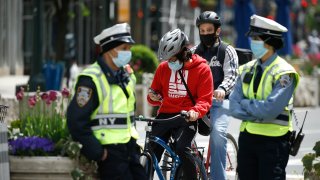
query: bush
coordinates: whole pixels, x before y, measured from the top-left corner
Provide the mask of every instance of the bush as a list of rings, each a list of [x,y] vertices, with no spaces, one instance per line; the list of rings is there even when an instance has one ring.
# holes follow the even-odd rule
[[[131,65],[133,69],[137,79],[137,83],[142,83],[142,74],[146,72],[150,73],[154,73],[159,63],[159,62],[155,53],[148,47],[144,45],[135,45],[131,48],[132,54],[132,59],[130,65]]]
[[[316,180],[320,180],[320,141],[318,141],[313,148],[313,151],[314,149],[315,153],[309,153],[303,156],[302,160],[304,168],[304,177],[305,179]]]

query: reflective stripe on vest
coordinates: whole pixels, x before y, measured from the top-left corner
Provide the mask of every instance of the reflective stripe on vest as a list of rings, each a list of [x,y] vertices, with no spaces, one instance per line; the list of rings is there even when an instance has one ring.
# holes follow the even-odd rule
[[[136,139],[138,138],[138,134],[134,126],[133,118],[134,114],[134,110],[135,98],[134,93],[135,81],[130,81],[126,87],[129,97],[127,98],[124,93],[122,89],[117,85],[109,84],[105,75],[98,64],[94,62],[94,64],[87,68],[82,72],[81,72],[80,76],[87,76],[91,77],[93,81],[96,86],[97,91],[99,100],[99,105],[94,111],[91,116],[91,120],[90,124],[92,124],[91,128],[95,136],[103,145],[108,144],[125,143],[129,141],[132,137]],[[120,124],[116,123],[114,125],[111,121],[116,122],[118,117]],[[134,74],[131,74],[131,79],[135,80]],[[94,123],[98,121],[98,123]]]
[[[296,88],[299,82],[299,76],[296,72],[293,67],[284,60],[278,56],[270,65],[266,67],[264,71],[256,94],[254,94],[253,89],[254,75],[249,84],[243,82],[244,75],[248,72],[255,72],[257,62],[258,61],[254,60],[240,67],[239,70],[241,73],[242,86],[242,90],[244,95],[247,99],[251,99],[266,100],[269,95],[272,91],[273,86],[276,81],[279,80],[282,75],[287,74],[294,74],[296,79]],[[293,97],[292,97],[282,113],[274,119],[264,120],[249,121],[245,121],[241,124],[240,131],[244,131],[244,129],[253,134],[257,134],[269,136],[281,136],[285,134],[290,130],[292,130],[291,115],[291,107],[293,101]]]
[[[103,115],[97,115],[96,117],[97,119],[90,120],[92,121],[90,123],[92,131],[93,130],[97,130],[105,128],[110,129],[114,129],[112,128],[119,129],[125,129],[128,127],[127,122],[127,114],[107,114]],[[130,116],[131,125],[134,125],[134,112],[132,112],[131,111]]]

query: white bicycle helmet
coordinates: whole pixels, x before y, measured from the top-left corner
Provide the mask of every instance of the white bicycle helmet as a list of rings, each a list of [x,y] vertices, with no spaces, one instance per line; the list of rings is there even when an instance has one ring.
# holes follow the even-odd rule
[[[158,55],[159,60],[167,60],[169,59],[180,52],[188,43],[189,41],[187,35],[179,29],[175,29],[166,33],[161,39],[159,44]]]

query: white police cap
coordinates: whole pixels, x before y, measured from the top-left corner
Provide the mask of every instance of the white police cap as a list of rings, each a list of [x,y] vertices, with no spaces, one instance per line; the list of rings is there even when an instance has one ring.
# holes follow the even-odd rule
[[[106,46],[110,44],[112,44],[112,42],[120,42],[132,44],[135,43],[131,36],[129,24],[125,23],[120,23],[122,24],[117,24],[111,27],[105,29],[98,35],[94,37],[94,40],[95,44],[102,46]]]
[[[251,36],[268,35],[272,36],[281,37],[283,33],[288,31],[286,27],[285,27],[273,20],[260,16],[253,14],[250,18],[250,28],[248,32],[247,31],[247,36]]]

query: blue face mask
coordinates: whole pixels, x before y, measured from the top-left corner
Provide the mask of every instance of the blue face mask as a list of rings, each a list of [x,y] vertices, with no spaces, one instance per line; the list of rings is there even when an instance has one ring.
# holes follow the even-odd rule
[[[114,58],[113,56],[112,59],[116,66],[119,67],[119,68],[124,66],[130,62],[132,56],[132,52],[130,51],[118,51],[118,56]]]
[[[267,50],[264,46],[264,41],[255,40],[251,40],[251,49],[256,58],[260,59],[261,58],[267,53],[268,49]]]
[[[181,61],[177,60],[173,62],[168,62],[169,68],[174,71],[177,71],[181,69],[183,65],[184,64],[179,62]]]

